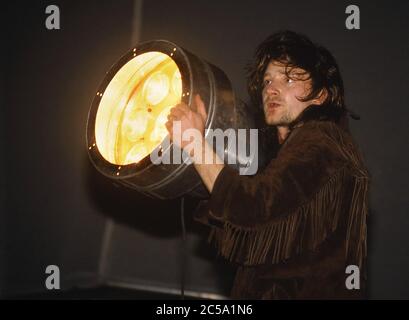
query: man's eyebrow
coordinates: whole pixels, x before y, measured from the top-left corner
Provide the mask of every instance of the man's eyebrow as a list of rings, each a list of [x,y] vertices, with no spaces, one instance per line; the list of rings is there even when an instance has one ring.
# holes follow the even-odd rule
[[[265,72],[263,76],[264,79],[266,76],[271,76],[272,74],[268,72]],[[288,73],[284,70],[279,70],[281,71],[277,71],[278,73],[282,74],[286,74]]]

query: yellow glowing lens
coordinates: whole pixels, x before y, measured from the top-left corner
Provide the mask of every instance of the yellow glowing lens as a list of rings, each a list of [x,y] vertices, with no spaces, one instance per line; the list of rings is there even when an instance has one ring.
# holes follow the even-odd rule
[[[168,133],[165,126],[170,109],[181,101],[182,89],[182,81],[179,69],[176,64],[169,56],[159,52],[149,52],[137,56],[124,65],[114,76],[103,94],[97,111],[95,128],[96,144],[102,156],[111,163],[118,165],[124,165],[138,162],[149,154],[161,143]]]
[[[144,91],[143,95],[147,102],[153,105],[156,105],[162,101],[169,93],[169,77],[165,74],[158,72],[148,78],[145,82],[143,91]]]

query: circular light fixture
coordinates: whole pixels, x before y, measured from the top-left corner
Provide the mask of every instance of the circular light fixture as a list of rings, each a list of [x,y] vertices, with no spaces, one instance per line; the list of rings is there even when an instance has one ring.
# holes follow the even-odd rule
[[[219,128],[223,130],[230,128],[237,128],[238,123],[243,123],[243,118],[238,121],[238,114],[230,82],[223,71],[171,42],[163,40],[144,42],[128,51],[107,73],[96,93],[89,112],[87,127],[87,145],[90,158],[95,167],[103,174],[125,185],[151,196],[163,199],[175,198],[187,193],[201,197],[207,197],[208,193],[194,167],[185,163],[177,164],[153,164],[148,156],[155,150],[172,153],[172,148],[162,146],[168,134],[165,124],[171,108],[182,101],[190,106],[194,95],[200,94],[207,108],[208,117],[205,128]],[[224,159],[226,149],[215,151]]]
[[[181,78],[175,78],[174,75],[180,73],[176,64],[169,56],[161,52],[147,52],[134,57],[123,65],[112,78],[101,97],[96,115],[95,130],[96,144],[103,158],[114,165],[126,165],[138,162],[151,153],[167,135],[164,122],[158,123],[157,119],[161,114],[161,119],[166,118],[171,107],[175,105],[181,101]],[[174,78],[177,82],[174,86],[178,91],[170,90],[170,78]]]

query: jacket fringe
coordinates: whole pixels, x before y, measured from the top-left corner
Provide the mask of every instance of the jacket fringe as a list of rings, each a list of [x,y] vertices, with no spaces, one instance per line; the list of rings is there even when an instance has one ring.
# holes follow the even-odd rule
[[[294,211],[281,217],[275,217],[268,223],[252,228],[237,226],[225,220],[223,228],[213,228],[209,236],[209,242],[214,241],[220,255],[229,260],[246,265],[257,265],[267,263],[275,264],[307,250],[313,251],[342,224],[346,224],[346,232],[345,259],[351,264],[355,264],[361,267],[366,254],[366,235],[367,231],[366,220],[368,212],[368,196],[369,180],[367,172],[362,168],[360,155],[352,152],[347,144],[341,151],[344,156],[352,161],[352,165],[344,167],[336,172],[309,202],[299,207]],[[343,196],[352,185],[350,204],[346,202]],[[335,140],[344,142],[341,135],[333,138]]]

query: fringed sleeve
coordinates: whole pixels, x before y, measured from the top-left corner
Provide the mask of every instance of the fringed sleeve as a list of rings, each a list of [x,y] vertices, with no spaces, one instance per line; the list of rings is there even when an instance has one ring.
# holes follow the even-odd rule
[[[348,148],[349,142],[344,139],[340,130],[333,134],[334,129],[316,123],[306,125],[295,130],[280,151],[277,157],[261,172],[254,176],[241,176],[233,169],[227,166],[221,171],[215,182],[211,196],[208,202],[206,219],[219,223],[219,228],[212,228],[211,237],[215,242],[220,254],[229,259],[247,265],[255,265],[268,262],[276,263],[301,252],[306,249],[313,250],[332,232],[336,229],[340,220],[344,219],[348,221],[351,238],[366,238],[361,234],[366,232],[366,225],[364,219],[366,209],[364,196],[366,195],[366,181],[361,180],[356,182],[354,175],[354,161],[350,159],[353,154]],[[353,201],[352,208],[347,208],[346,203]],[[198,220],[204,221],[203,214]],[[357,251],[362,251],[363,243]],[[355,188],[350,193],[347,189]]]

